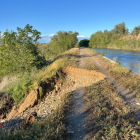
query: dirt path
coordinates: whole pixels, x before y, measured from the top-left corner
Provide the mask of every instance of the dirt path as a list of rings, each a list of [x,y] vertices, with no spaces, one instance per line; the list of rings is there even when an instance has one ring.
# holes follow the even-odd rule
[[[85,54],[88,54],[89,59],[93,59],[92,60],[96,65],[99,69],[99,71],[103,73],[107,78],[107,79],[115,88],[117,93],[123,98],[126,103],[126,105],[130,106],[130,108],[135,110],[136,112],[135,117],[136,121],[140,121],[140,103],[137,98],[135,98],[132,92],[129,92],[124,88],[117,82],[115,81],[113,77],[111,77],[107,70],[104,68],[102,66],[98,60],[97,60],[95,56],[90,55],[88,51],[85,49],[84,48]]]
[[[68,112],[66,119],[67,117],[68,125],[69,133],[72,133],[73,134],[71,139],[74,140],[84,140],[88,139],[86,135],[87,131],[87,127],[86,125],[87,123],[86,118],[87,120],[86,111],[87,111],[86,106],[84,100],[84,88],[82,87],[80,88],[78,88],[75,92],[75,94],[71,101],[71,105],[70,107],[69,114]],[[81,58],[82,53],[80,49],[79,51],[80,55],[79,60],[79,64],[78,68],[82,68],[82,56]]]
[[[72,102],[69,113],[67,117],[68,123],[69,132],[72,133],[73,133],[73,137],[71,139],[75,140],[84,139],[90,139],[90,133],[88,130],[87,124],[88,120],[88,110],[84,101],[84,87],[87,85],[82,84],[83,87],[78,89],[75,91],[75,95],[71,101]],[[139,118],[140,113],[139,108],[140,103],[133,95],[133,93],[129,92],[124,88],[117,82],[115,81],[113,77],[111,77],[107,70],[104,68],[96,58],[95,56],[90,55],[88,51],[86,49],[82,48],[81,47],[80,52],[79,64],[78,68],[86,69],[83,72],[86,71],[87,63],[90,61],[92,61],[94,66],[95,64],[97,68],[98,66],[98,71],[105,75],[108,81],[115,87],[116,93],[117,93],[123,98],[126,103],[126,105],[130,106],[130,108],[136,110],[136,114],[135,116],[137,121],[140,120],[140,116]],[[86,82],[80,78],[81,77],[84,75],[85,74],[81,72],[82,73],[78,74],[80,77],[74,77],[77,79],[81,79],[82,83]],[[92,79],[91,75],[90,78]],[[95,79],[94,80],[95,82]]]

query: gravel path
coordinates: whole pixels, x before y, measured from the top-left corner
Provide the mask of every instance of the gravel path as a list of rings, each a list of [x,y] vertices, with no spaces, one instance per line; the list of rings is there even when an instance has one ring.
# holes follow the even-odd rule
[[[115,87],[116,91],[116,93],[117,93],[123,98],[126,103],[126,105],[130,106],[130,108],[135,110],[136,112],[135,117],[136,121],[140,121],[140,101],[136,98],[134,96],[132,92],[129,92],[117,82],[116,83],[115,79],[111,76],[110,75],[106,69],[102,67],[100,63],[96,58],[95,56],[90,55],[88,51],[87,52],[85,48],[84,50],[87,55],[88,53],[89,59],[92,59],[93,61],[99,69],[99,71],[103,73],[107,78],[108,81]]]

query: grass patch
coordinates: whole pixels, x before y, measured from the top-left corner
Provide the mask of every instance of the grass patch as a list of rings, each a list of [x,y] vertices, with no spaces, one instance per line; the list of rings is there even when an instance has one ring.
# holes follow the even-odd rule
[[[134,111],[129,108],[129,107],[125,105],[125,103],[122,98],[120,98],[118,94],[115,93],[115,90],[113,86],[106,80],[103,80],[86,88],[86,93],[85,98],[89,105],[90,109],[90,115],[92,116],[90,124],[90,126],[92,122],[92,128],[94,132],[94,139],[101,140],[105,140],[109,139],[113,140],[128,139],[126,140],[136,139],[140,138],[140,136],[137,132],[139,127],[137,123],[135,122],[134,121]]]
[[[96,65],[92,64],[94,63],[90,61],[86,61],[86,64],[83,66],[88,70],[99,70],[97,66],[96,68]]]

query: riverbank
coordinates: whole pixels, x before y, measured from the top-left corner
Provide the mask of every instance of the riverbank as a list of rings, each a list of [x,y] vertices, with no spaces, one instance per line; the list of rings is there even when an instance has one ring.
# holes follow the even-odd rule
[[[111,49],[118,50],[131,51],[140,52],[140,49],[133,49],[129,48],[131,49],[123,48],[119,48],[115,46],[116,47],[112,47],[102,48],[103,49]]]
[[[113,75],[113,79],[114,77],[117,82],[118,82],[127,89],[127,90],[132,92],[133,91],[135,96],[140,100],[140,74],[137,73],[132,71],[129,69],[125,67],[124,67],[118,63],[117,62],[114,64],[113,64],[108,60],[102,57],[104,56],[96,52],[91,50],[91,53],[92,51],[95,56],[96,54],[96,57],[103,67],[109,72],[112,77]]]
[[[101,54],[102,55],[106,56],[108,58],[116,61],[122,65],[123,66],[137,73],[139,73],[140,67],[140,52],[128,51],[121,50],[107,49],[95,49],[93,50]]]

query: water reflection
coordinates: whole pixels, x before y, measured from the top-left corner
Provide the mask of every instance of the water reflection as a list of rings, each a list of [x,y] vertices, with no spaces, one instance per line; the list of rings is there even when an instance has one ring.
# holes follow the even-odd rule
[[[139,73],[140,59],[140,52],[130,51],[119,50],[107,49],[94,49],[95,51],[105,56],[110,59],[112,59],[116,57],[118,58],[115,60],[125,67],[129,68],[130,69],[135,72]]]

